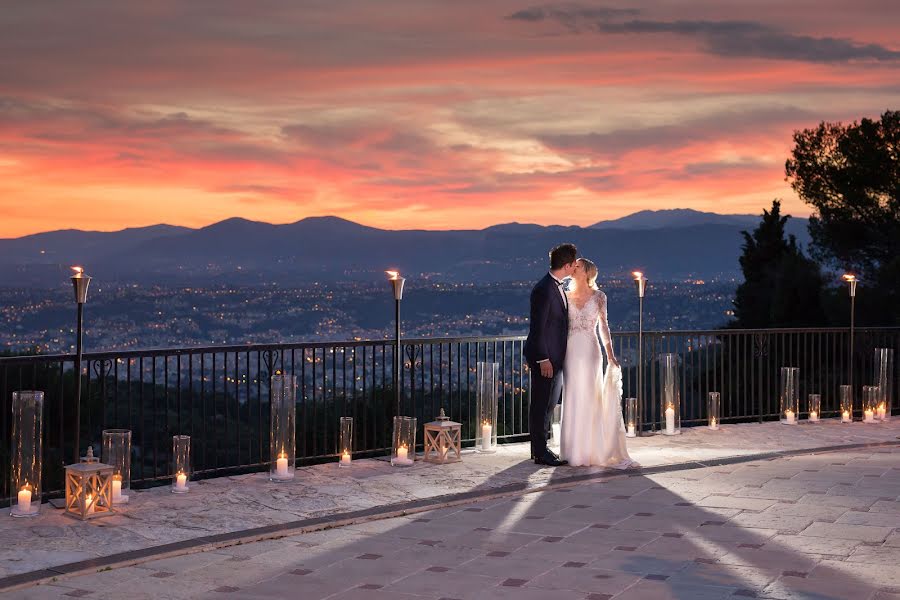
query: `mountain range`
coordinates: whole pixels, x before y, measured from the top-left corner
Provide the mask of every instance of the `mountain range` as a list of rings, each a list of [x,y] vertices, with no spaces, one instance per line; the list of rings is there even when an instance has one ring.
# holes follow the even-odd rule
[[[742,230],[753,230],[760,216],[706,213],[687,209],[639,212],[616,220],[600,222],[587,227],[509,223],[478,230],[384,230],[329,216],[307,218],[294,223],[279,225],[234,218],[196,229],[162,224],[113,232],[62,230],[0,240],[0,286],[15,287],[58,285],[69,274],[69,265],[84,265],[88,273],[104,281],[194,284],[247,284],[276,282],[288,286],[316,281],[382,278],[385,268],[451,281],[496,281],[532,279],[545,268],[548,249],[561,242],[573,242],[607,274],[622,275],[638,267],[657,279],[738,277]],[[787,229],[804,246],[808,244],[807,218],[789,219]]]

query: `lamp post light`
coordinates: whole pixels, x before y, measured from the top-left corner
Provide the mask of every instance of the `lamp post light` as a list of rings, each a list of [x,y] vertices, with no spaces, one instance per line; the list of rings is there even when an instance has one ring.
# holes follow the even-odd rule
[[[639,328],[638,351],[637,380],[637,407],[636,424],[637,435],[642,435],[643,407],[643,361],[642,357],[643,345],[642,341],[643,333],[643,302],[648,280],[641,271],[633,271],[633,275],[639,299]]]
[[[395,416],[401,415],[401,401],[400,376],[402,360],[400,318],[400,303],[402,299],[405,278],[401,277],[398,271],[385,271],[389,278],[392,288],[395,304],[395,342],[393,384],[395,393],[395,399],[396,409]]]
[[[76,346],[75,371],[76,375],[75,420],[73,463],[78,463],[80,458],[80,423],[82,362],[83,348],[83,319],[84,305],[87,300],[87,295],[91,277],[85,274],[83,268],[79,266],[72,266],[74,273],[70,278],[73,284],[75,299],[77,305]]]
[[[847,282],[850,298],[851,305],[850,316],[849,349],[849,355],[848,359],[849,363],[849,383],[852,394],[853,387],[854,363],[853,365],[854,345],[855,319],[855,300],[858,280],[855,275],[848,273],[843,275],[843,280]]]

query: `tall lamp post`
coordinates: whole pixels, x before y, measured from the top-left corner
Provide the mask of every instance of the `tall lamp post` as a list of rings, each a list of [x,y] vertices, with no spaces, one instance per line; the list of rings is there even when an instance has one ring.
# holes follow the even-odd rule
[[[853,395],[854,363],[853,365],[854,351],[855,315],[855,300],[858,280],[855,275],[848,273],[843,275],[843,280],[847,282],[850,298],[851,308],[850,313],[849,352],[848,360],[849,362],[849,382],[851,393]]]
[[[75,412],[75,422],[73,463],[78,463],[80,459],[80,416],[82,385],[81,379],[82,373],[83,333],[83,319],[84,305],[87,300],[87,295],[91,277],[85,274],[82,267],[75,266],[71,269],[75,272],[71,277],[74,289],[75,299],[77,306],[76,345],[75,371],[76,377]]]
[[[646,289],[647,279],[641,271],[633,271],[633,275],[639,299],[639,328],[638,351],[637,382],[637,412],[636,423],[637,435],[642,436],[642,424],[644,412],[643,407],[643,361],[642,357],[643,345],[642,339],[643,335],[643,301]]]
[[[402,299],[405,278],[401,277],[398,271],[386,271],[391,284],[395,303],[395,342],[393,384],[395,393],[396,412],[395,416],[400,416],[401,402],[400,377],[402,359],[400,319],[400,303]]]

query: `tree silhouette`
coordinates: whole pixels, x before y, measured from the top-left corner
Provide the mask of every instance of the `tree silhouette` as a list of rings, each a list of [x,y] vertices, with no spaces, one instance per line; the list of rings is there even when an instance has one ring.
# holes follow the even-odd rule
[[[824,281],[817,264],[803,255],[793,235],[785,237],[785,225],[790,216],[780,214],[780,201],[774,200],[771,210],[764,210],[760,224],[752,233],[742,231],[744,241],[740,263],[745,281],[736,289],[734,326],[744,328],[814,326],[826,324],[821,300]]]

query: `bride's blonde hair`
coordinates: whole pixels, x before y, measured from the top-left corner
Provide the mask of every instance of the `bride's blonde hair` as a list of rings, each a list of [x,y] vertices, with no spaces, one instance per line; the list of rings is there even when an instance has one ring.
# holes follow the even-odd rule
[[[592,289],[596,290],[600,288],[597,287],[596,281],[599,272],[597,266],[590,260],[586,258],[579,258],[578,260],[581,264],[587,278],[588,286]]]

